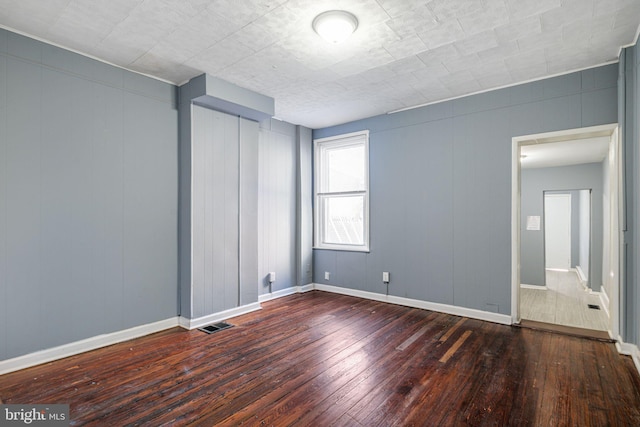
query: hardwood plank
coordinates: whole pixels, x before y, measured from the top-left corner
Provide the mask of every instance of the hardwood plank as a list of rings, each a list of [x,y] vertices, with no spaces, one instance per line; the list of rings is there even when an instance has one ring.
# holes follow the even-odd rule
[[[524,426],[535,425],[535,416],[541,396],[541,390],[544,386],[542,371],[542,364],[539,363],[543,338],[540,334],[531,334],[525,331],[519,334],[515,334],[516,339],[504,345],[509,355],[509,365],[510,383],[509,387],[513,396],[510,400],[510,407],[505,425],[520,425]],[[506,389],[501,401],[505,401],[511,397]]]
[[[474,425],[470,420],[475,412],[473,406],[475,396],[479,393],[479,389],[488,382],[491,365],[487,363],[493,361],[495,356],[482,352],[484,348],[488,349],[497,348],[494,344],[497,334],[486,334],[481,328],[486,324],[476,321],[467,321],[464,325],[465,329],[470,329],[475,334],[464,349],[465,353],[457,354],[447,365],[440,362],[440,358],[434,358],[432,366],[436,369],[427,369],[420,383],[422,389],[416,390],[417,398],[413,401],[405,402],[409,410],[405,418],[409,424],[420,425],[425,421],[432,425],[451,425],[463,423]],[[421,408],[430,408],[429,414],[425,414]],[[468,355],[477,355],[469,359]],[[476,418],[482,419],[481,415]],[[400,425],[405,422],[399,421]],[[468,380],[473,377],[473,381]]]
[[[371,420],[372,414],[376,414],[378,417],[387,418],[392,414],[388,407],[395,407],[397,395],[404,396],[416,383],[416,369],[423,373],[420,367],[430,359],[438,361],[448,348],[440,335],[434,347],[431,343],[426,348],[422,347],[418,353],[420,357],[416,359],[416,352],[409,357],[396,359],[394,370],[397,375],[382,377],[379,384],[370,392],[361,398],[347,413],[357,420],[367,425],[378,422]],[[461,324],[460,319],[452,318],[459,321],[448,327],[444,334],[449,337],[456,336],[450,330],[457,331]],[[440,370],[436,367],[436,373]]]
[[[509,416],[513,412],[514,402],[514,396],[524,378],[522,365],[513,362],[519,360],[522,356],[517,336],[512,339],[503,334],[495,334],[496,338],[490,346],[486,346],[491,336],[499,326],[495,325],[493,330],[484,332],[487,336],[479,337],[478,357],[479,363],[469,374],[478,379],[469,386],[468,393],[461,397],[460,406],[458,410],[460,418],[470,425],[481,425],[483,420],[490,414],[491,418],[498,421],[498,425],[515,425],[509,422]],[[498,349],[505,349],[499,354]],[[474,332],[480,334],[482,330]],[[483,352],[482,347],[486,348]]]
[[[308,388],[314,390],[317,401],[321,399],[334,380],[338,380],[348,373],[352,374],[357,371],[368,362],[373,352],[377,350],[391,351],[392,346],[396,344],[396,340],[391,341],[395,335],[388,333],[394,328],[396,320],[411,321],[403,317],[410,317],[409,313],[395,305],[398,313],[405,312],[405,315],[393,320],[387,320],[384,326],[372,325],[372,330],[366,332],[361,340],[337,352],[329,358],[321,362],[321,372],[319,376],[316,369],[307,371],[299,379],[300,384],[296,383],[296,391],[304,390],[304,393],[292,392],[280,388],[273,391],[266,399],[276,403],[267,406],[262,402],[256,402],[255,409],[263,413],[268,410],[269,414],[262,417],[261,421],[267,424],[272,423],[277,419],[279,424],[286,424],[291,421],[295,421],[301,414],[300,410],[306,407],[298,405],[298,400],[308,401]],[[235,422],[239,420],[238,415],[234,415],[224,422]]]
[[[287,381],[289,385],[304,367],[303,363],[310,357],[314,357],[318,349],[330,343],[332,349],[353,341],[353,336],[339,337],[334,333],[331,338],[327,338],[322,331],[326,324],[334,319],[329,316],[319,316],[308,323],[319,328],[319,331],[311,341],[308,333],[312,330],[306,327],[300,328],[300,333],[294,335],[285,341],[281,341],[276,353],[270,353],[266,359],[261,353],[259,357],[252,353],[251,357],[243,358],[239,363],[228,366],[239,372],[230,378],[226,375],[219,381],[203,384],[207,389],[214,389],[222,398],[213,406],[208,400],[208,395],[190,395],[190,411],[218,409],[208,422],[217,423],[226,416],[238,413],[238,408],[243,408],[247,404],[253,402],[258,397],[273,390],[273,384]],[[375,303],[367,307],[366,311],[373,311],[378,306],[380,315],[376,319],[381,322],[387,319],[385,312],[393,308]],[[347,327],[354,314],[351,309],[341,317],[343,329]],[[277,367],[264,369],[277,359],[280,363]],[[287,361],[299,363],[291,368]],[[146,417],[151,419],[158,415],[153,413]],[[357,329],[362,333],[366,333],[365,327]],[[364,319],[357,318],[356,321],[364,323]],[[332,316],[336,316],[339,312],[335,312]],[[146,418],[138,421],[146,421]]]
[[[464,343],[471,333],[471,331],[465,331],[451,347],[447,351],[439,360],[442,363],[446,363]]]
[[[397,351],[404,351],[423,335],[429,328],[429,326],[423,326],[421,329],[412,335],[398,346],[396,348]]]
[[[298,420],[303,425],[323,425],[330,424],[332,420],[344,414],[365,396],[380,387],[380,383],[388,377],[383,374],[397,365],[398,356],[395,351],[378,351],[379,358],[367,365],[363,371],[355,372],[347,378],[344,384],[338,384],[339,388],[322,401],[316,404]],[[423,334],[423,341],[435,342],[445,328],[447,316],[437,313],[431,313],[423,320],[429,324],[429,330]],[[415,346],[410,351],[415,351]],[[384,347],[378,350],[386,350]]]
[[[417,311],[411,311],[408,318],[400,318],[396,321],[405,323],[412,315],[420,322],[412,325],[411,329],[404,329],[402,335],[397,335],[386,333],[378,336],[363,348],[367,364],[374,364],[381,369],[379,364],[382,360],[393,361],[393,350],[401,340],[422,324],[428,317]],[[333,393],[344,386],[347,381],[352,381],[355,379],[361,379],[366,376],[375,375],[375,372],[364,372],[365,364],[361,364],[356,369],[352,369],[344,372],[344,375],[333,377],[325,384],[321,376],[317,377],[317,383],[313,384],[325,398],[324,400],[331,402],[333,398]],[[322,423],[317,419],[311,422],[299,418],[292,418],[293,421],[317,425]],[[303,411],[299,410],[291,412],[294,414],[300,413],[309,417],[309,409]],[[319,404],[315,408],[324,403],[322,398],[318,398]],[[398,330],[402,326],[393,325],[394,329]],[[304,393],[299,393],[301,399],[304,399]],[[348,408],[343,408],[340,412],[345,413]],[[355,394],[352,389],[350,394],[353,398]],[[425,333],[427,328],[423,327],[420,329]],[[335,417],[336,412],[334,407],[332,411]],[[280,424],[281,419],[278,419],[276,424]]]
[[[177,328],[10,374],[0,376],[0,398],[6,403],[70,403],[73,425],[282,425],[475,425],[561,426],[584,425],[640,425],[640,378],[630,357],[618,355],[613,344],[536,330],[506,326],[401,306],[315,291],[265,302],[262,310],[228,320],[236,326],[211,335]]]
[[[450,336],[455,333],[455,331],[468,319],[463,317],[451,328],[447,331],[447,333],[442,336],[438,341],[443,342],[447,341]]]

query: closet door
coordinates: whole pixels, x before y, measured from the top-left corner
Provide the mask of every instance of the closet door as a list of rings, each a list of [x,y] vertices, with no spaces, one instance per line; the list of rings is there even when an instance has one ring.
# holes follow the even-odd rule
[[[259,284],[258,271],[258,181],[259,175],[258,152],[259,127],[257,122],[242,118],[239,121],[240,185],[239,191],[240,195],[240,237],[239,242],[240,246],[239,285],[239,306],[258,302],[258,288]]]
[[[238,117],[193,105],[192,110],[192,303],[192,317],[197,318],[239,306],[239,304],[239,174],[239,121]]]

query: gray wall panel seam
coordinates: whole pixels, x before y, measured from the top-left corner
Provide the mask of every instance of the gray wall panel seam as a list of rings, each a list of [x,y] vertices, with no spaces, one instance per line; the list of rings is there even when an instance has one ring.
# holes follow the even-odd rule
[[[25,63],[31,64],[46,69],[90,82],[102,85],[108,87],[139,95],[159,102],[177,106],[178,102],[177,99],[172,101],[159,97],[151,95],[143,91],[137,91],[133,89],[124,87],[124,84],[120,85],[113,85],[99,79],[94,79],[84,74],[78,73],[74,73],[66,69],[50,66],[52,65],[45,64],[41,61],[35,61],[6,53],[0,52],[0,57],[4,57]],[[173,84],[157,81],[160,83],[177,88],[177,86]],[[133,72],[122,69],[121,73],[130,73],[135,74]]]

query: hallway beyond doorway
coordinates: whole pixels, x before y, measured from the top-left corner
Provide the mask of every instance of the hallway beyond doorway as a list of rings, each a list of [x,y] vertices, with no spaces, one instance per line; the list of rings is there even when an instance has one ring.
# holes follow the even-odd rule
[[[603,306],[600,310],[588,308],[589,304],[601,306],[599,296],[591,294],[580,284],[577,275],[574,271],[562,271],[546,270],[546,281],[548,289],[539,289],[521,288],[520,314],[522,319],[593,330],[608,331],[609,320]]]

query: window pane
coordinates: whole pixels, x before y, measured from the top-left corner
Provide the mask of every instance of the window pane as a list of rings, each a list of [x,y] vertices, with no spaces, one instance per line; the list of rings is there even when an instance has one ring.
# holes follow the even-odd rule
[[[364,196],[350,196],[348,197],[329,197],[325,198],[324,203],[325,214],[324,221],[324,243],[335,244],[364,245]]]
[[[365,190],[365,148],[363,144],[355,146],[336,147],[327,149],[326,156],[327,188],[323,189],[324,192],[361,191]]]

